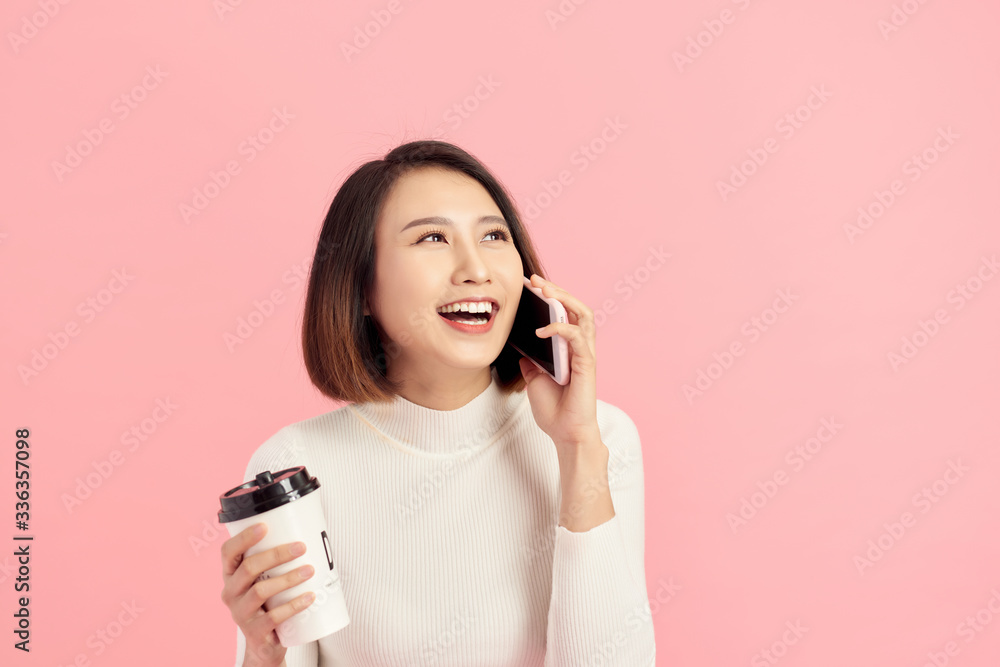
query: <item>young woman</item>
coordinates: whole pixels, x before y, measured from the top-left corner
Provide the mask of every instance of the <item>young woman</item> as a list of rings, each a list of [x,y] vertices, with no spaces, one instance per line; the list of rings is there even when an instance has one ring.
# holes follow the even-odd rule
[[[310,604],[305,595],[265,613],[264,600],[313,576],[294,572],[253,583],[262,572],[297,557],[288,543],[244,559],[245,550],[261,538],[250,528],[223,543],[223,599],[237,625],[237,665],[323,666],[500,665],[563,667],[602,665],[653,666],[655,649],[644,567],[643,469],[638,431],[625,411],[596,398],[595,322],[592,311],[565,289],[543,278],[541,266],[511,196],[481,163],[462,149],[440,141],[415,141],[357,169],[340,188],[324,221],[309,279],[302,334],[305,365],[319,391],[347,406],[283,427],[257,448],[246,469],[247,482],[259,472],[303,465],[321,482],[321,498],[351,620],[345,628],[315,642],[285,649],[273,628]],[[564,336],[570,347],[571,380],[563,387],[506,344],[522,293],[523,276],[566,307],[570,320],[539,329],[539,337]]]

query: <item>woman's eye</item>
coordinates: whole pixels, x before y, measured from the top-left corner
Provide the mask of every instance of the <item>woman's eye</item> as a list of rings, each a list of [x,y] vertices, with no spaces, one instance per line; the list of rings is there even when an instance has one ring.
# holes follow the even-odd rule
[[[504,241],[508,240],[508,235],[502,230],[495,230],[484,235],[484,239],[493,236],[497,237],[497,240]],[[438,237],[445,238],[443,233],[437,232],[433,232],[427,234],[419,239],[416,243],[420,243],[432,237]]]

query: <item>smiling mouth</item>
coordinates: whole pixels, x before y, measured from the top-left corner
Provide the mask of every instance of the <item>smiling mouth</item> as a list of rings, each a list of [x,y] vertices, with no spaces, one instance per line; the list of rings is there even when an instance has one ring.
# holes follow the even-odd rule
[[[495,308],[489,312],[475,313],[460,311],[445,313],[437,313],[440,317],[456,322],[475,326],[478,325],[482,326],[488,324],[496,314],[497,310]]]

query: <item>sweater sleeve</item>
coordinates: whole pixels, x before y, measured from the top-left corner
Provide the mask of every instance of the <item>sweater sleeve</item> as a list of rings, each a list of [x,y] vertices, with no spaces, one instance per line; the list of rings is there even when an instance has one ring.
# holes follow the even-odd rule
[[[648,599],[644,566],[644,484],[640,438],[635,424],[623,410],[609,404],[603,404],[611,415],[607,425],[601,428],[602,440],[609,450],[608,481],[616,516],[590,530],[577,533],[557,525],[554,546],[551,600],[548,615],[545,667],[566,667],[597,664],[633,667],[653,667],[655,663],[655,635]]]
[[[267,470],[273,472],[299,465],[309,466],[299,440],[295,438],[293,428],[284,427],[261,444],[251,457],[244,476],[244,482],[254,479],[258,473]],[[317,667],[319,663],[318,640],[303,645],[286,648],[285,661],[287,667]],[[243,667],[247,646],[245,635],[237,625],[236,630],[237,636],[236,667]]]

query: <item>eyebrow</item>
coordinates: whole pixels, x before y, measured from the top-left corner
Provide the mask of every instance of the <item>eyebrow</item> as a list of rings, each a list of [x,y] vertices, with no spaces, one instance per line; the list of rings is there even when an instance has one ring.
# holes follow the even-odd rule
[[[432,216],[413,220],[402,228],[399,233],[402,233],[413,227],[435,225],[452,227],[454,223],[451,219],[441,216]],[[509,226],[504,218],[494,215],[484,215],[478,220],[478,224],[503,224],[509,231]]]

